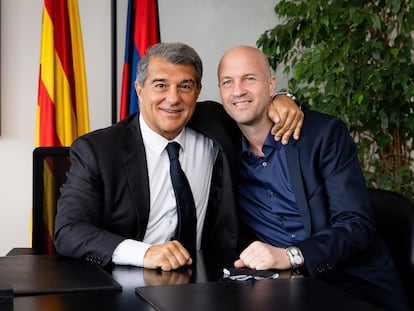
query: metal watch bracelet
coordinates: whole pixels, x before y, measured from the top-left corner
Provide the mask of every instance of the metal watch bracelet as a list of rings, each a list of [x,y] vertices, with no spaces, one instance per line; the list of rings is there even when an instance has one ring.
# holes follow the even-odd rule
[[[286,251],[290,261],[293,270],[294,269],[298,268],[304,265],[304,258],[299,248],[294,246],[292,246],[287,248],[286,247]]]

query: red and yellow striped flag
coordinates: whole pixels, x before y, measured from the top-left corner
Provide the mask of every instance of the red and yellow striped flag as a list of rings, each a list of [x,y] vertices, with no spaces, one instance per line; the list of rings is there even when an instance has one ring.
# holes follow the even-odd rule
[[[89,119],[85,69],[79,13],[77,0],[45,0],[43,13],[38,97],[36,131],[36,146],[69,146],[75,138],[89,131]]]
[[[38,95],[38,101],[36,115],[36,147],[70,146],[77,137],[89,132],[89,118],[84,57],[78,5],[77,0],[44,0],[44,6],[43,10]],[[56,203],[62,181],[60,177],[69,164],[69,160],[49,157],[43,161],[43,193],[38,195],[43,196],[43,206],[34,206],[36,221],[42,224],[34,226],[33,240],[39,241],[39,236],[43,245],[32,245],[39,251],[49,253],[55,253],[53,242],[54,220],[56,212]]]

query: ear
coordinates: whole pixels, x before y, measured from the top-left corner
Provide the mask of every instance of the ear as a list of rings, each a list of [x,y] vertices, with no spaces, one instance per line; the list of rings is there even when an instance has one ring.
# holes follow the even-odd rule
[[[200,82],[200,85],[197,90],[196,93],[196,101],[197,101],[201,92],[202,86]]]
[[[271,96],[274,94],[276,83],[276,78],[273,74],[269,79],[269,89]]]
[[[134,84],[137,96],[138,96],[139,102],[141,102],[142,91],[143,91],[138,82],[135,82]]]

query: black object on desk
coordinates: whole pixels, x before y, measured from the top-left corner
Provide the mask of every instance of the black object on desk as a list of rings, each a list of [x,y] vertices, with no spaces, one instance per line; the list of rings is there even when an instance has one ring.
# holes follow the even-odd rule
[[[27,295],[46,294],[98,290],[121,290],[122,288],[111,276],[99,266],[95,264],[83,261],[51,255],[25,255],[23,256],[12,256],[0,257],[0,280],[9,284],[13,290],[14,296]]]
[[[10,284],[3,283],[3,280],[0,279],[0,310],[3,311],[9,311],[13,310],[13,292],[12,288]]]
[[[362,310],[367,311],[379,309],[372,305],[349,295],[314,278],[301,278],[299,279],[282,279],[239,282],[228,281],[204,283],[194,283],[183,285],[155,286],[140,287],[136,288],[136,293],[144,299],[157,310],[180,311],[188,311],[192,310],[203,311],[233,311],[256,310],[254,311],[281,310],[287,311],[294,310],[333,310],[337,311]]]

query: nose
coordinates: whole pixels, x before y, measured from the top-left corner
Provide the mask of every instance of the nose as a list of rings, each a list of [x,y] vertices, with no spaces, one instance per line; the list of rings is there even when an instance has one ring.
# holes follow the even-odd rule
[[[170,87],[167,95],[166,98],[167,101],[172,104],[176,104],[179,100],[179,95],[178,88],[174,86],[175,87]]]
[[[239,97],[245,95],[246,91],[243,85],[242,81],[234,81],[233,86],[233,91],[232,89],[233,96]]]

